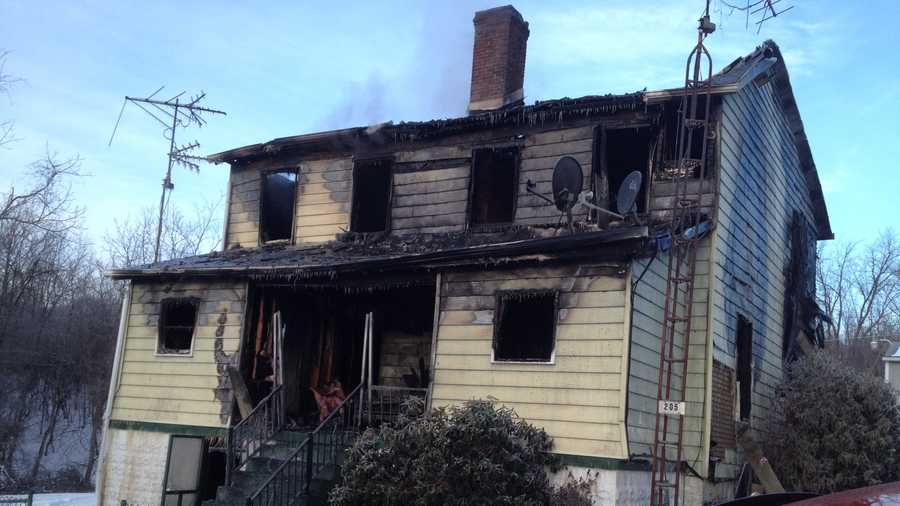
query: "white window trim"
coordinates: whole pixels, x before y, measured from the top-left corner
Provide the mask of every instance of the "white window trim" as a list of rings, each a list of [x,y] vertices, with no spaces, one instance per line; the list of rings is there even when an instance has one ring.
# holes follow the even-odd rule
[[[191,346],[188,353],[172,353],[160,352],[160,340],[162,336],[160,334],[159,324],[157,322],[157,327],[156,346],[154,352],[154,358],[193,358],[194,354],[194,347],[197,339],[198,323],[200,315],[200,305],[202,301],[198,300],[197,314],[191,336]],[[162,301],[159,302],[161,317],[162,305]]]

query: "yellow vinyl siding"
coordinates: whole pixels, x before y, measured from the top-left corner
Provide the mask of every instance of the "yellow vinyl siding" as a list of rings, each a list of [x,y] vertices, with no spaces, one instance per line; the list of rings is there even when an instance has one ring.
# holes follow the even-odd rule
[[[271,170],[297,169],[299,173],[294,220],[294,242],[299,244],[320,243],[335,239],[336,235],[349,229],[352,200],[353,157],[309,160],[287,157],[279,161],[268,159],[232,168],[226,246],[258,247],[261,173]],[[395,164],[392,179],[391,230],[394,234],[460,232],[466,230],[470,181],[472,150],[490,145],[485,139],[462,136],[456,138],[457,145],[426,147],[389,153]],[[558,209],[526,191],[526,182],[531,179],[536,185],[536,191],[550,195],[553,168],[561,156],[572,156],[582,165],[585,188],[589,186],[592,163],[593,125],[534,133],[514,142],[519,148],[520,160],[515,223],[528,225],[557,223],[559,216]],[[503,145],[511,145],[507,136],[494,141]],[[584,218],[586,210],[575,211],[578,218]],[[428,162],[440,162],[431,167]]]
[[[627,458],[624,440],[624,403],[627,295],[625,274],[621,268],[612,266],[567,266],[563,267],[497,270],[469,273],[445,273],[441,279],[433,401],[434,406],[460,403],[473,399],[493,398],[532,423],[545,429],[554,439],[556,452],[610,458]],[[494,295],[497,290],[542,288],[560,290],[553,364],[491,362],[493,327]]]
[[[235,282],[206,284],[137,283],[133,285],[126,330],[121,378],[114,399],[112,419],[121,420],[182,424],[198,426],[221,427],[227,425],[227,415],[230,411],[230,394],[224,381],[224,365],[217,364],[217,340],[222,353],[236,363],[235,355],[239,348],[245,297],[245,285]],[[200,299],[197,321],[190,356],[156,355],[160,301],[165,297],[189,297]]]

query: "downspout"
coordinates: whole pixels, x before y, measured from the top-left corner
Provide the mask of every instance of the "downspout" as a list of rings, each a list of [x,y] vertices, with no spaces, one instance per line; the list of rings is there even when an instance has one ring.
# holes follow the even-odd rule
[[[110,385],[103,417],[103,430],[100,448],[98,456],[97,477],[95,490],[97,502],[97,506],[103,506],[105,471],[104,461],[108,447],[107,437],[114,399],[118,391],[121,373],[121,366],[125,335],[127,328],[132,289],[130,281],[126,288],[123,298],[113,364],[110,379]]]

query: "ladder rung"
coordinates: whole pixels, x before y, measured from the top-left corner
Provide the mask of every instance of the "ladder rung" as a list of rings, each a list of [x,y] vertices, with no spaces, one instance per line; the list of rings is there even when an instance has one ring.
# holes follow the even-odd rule
[[[667,362],[678,363],[684,363],[686,364],[688,360],[686,357],[679,358],[675,358],[663,357],[663,360]]]
[[[661,481],[656,483],[657,488],[658,487],[665,488],[675,488],[676,486],[675,484],[667,481]]]
[[[683,316],[668,316],[667,319],[671,321],[680,321],[685,322],[689,320],[689,317]]]
[[[695,279],[692,277],[674,277],[673,276],[672,281],[676,283],[684,283],[693,281]]]

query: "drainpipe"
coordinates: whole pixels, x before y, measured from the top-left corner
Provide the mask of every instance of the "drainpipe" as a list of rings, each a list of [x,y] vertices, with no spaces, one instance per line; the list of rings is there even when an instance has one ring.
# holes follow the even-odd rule
[[[114,398],[118,391],[121,372],[121,366],[125,335],[127,327],[132,288],[131,282],[126,288],[123,298],[113,364],[110,380],[110,386],[103,418],[103,428],[100,448],[98,456],[97,477],[95,492],[98,506],[103,506],[103,494],[105,475],[104,461],[108,445],[107,438]]]

